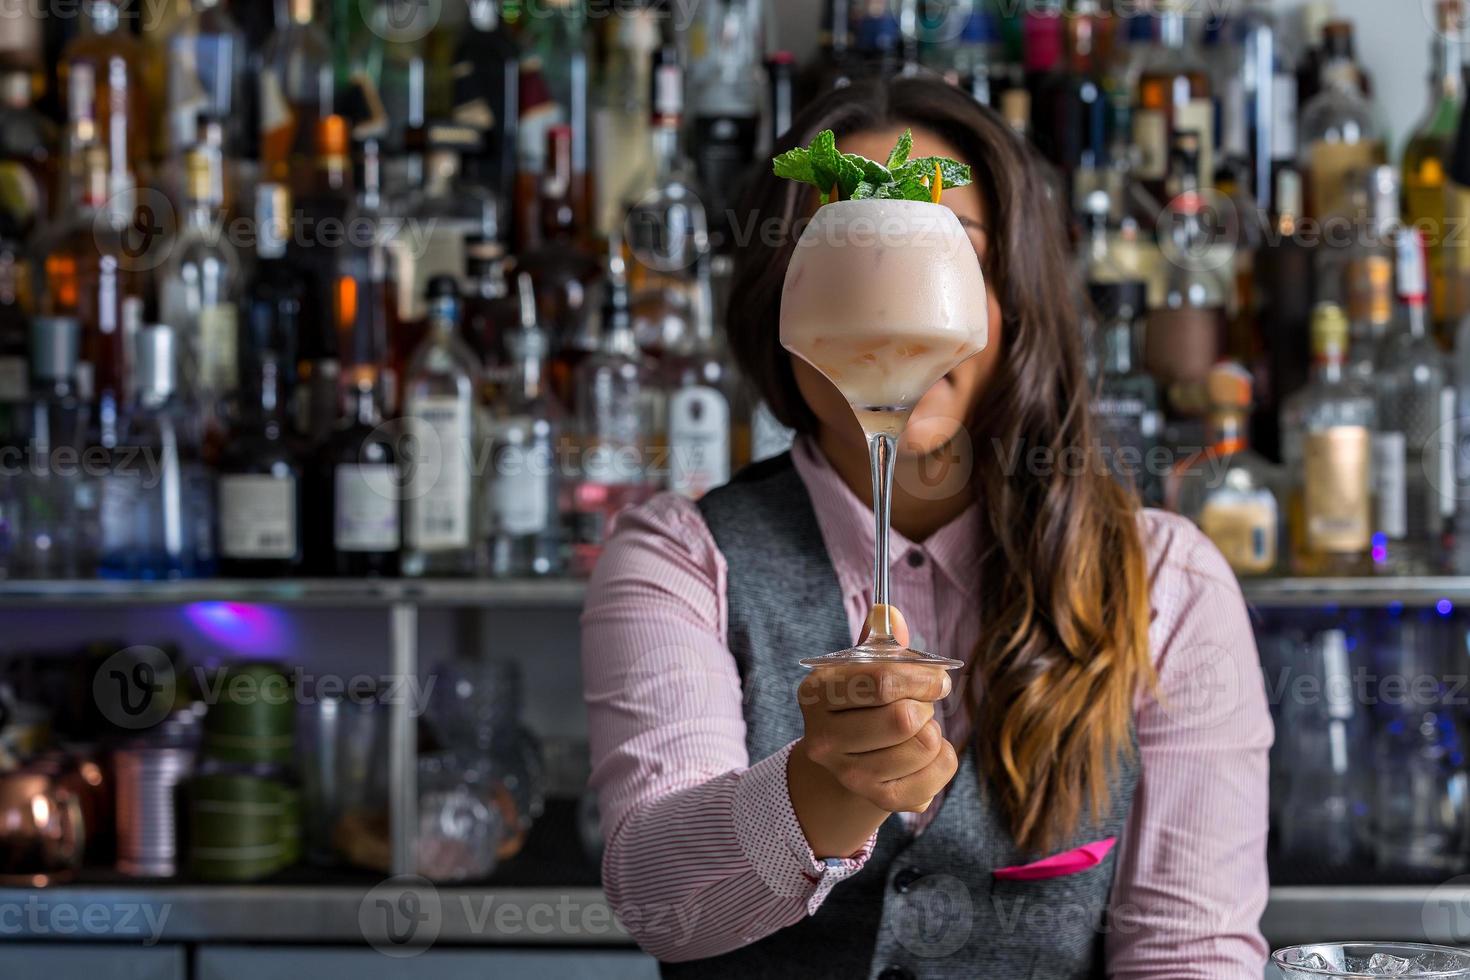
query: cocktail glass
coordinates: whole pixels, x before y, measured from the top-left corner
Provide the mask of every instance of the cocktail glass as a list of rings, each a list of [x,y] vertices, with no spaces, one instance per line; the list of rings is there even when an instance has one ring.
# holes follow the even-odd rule
[[[819,208],[799,239],[784,280],[780,328],[781,344],[832,382],[851,405],[866,436],[870,452],[875,526],[873,605],[867,637],[855,647],[801,660],[806,667],[877,661],[922,663],[954,670],[964,662],[911,649],[894,638],[889,599],[888,539],[896,444],[918,400],[947,373],[985,347],[989,330],[984,280],[974,246],[954,213],[944,206],[925,202],[872,199],[831,203]]]
[[[1376,977],[1397,977],[1403,980],[1467,980],[1470,976],[1470,952],[1454,948],[1414,943],[1360,941],[1356,942],[1334,942],[1290,947],[1273,952],[1272,961],[1284,980],[1346,980],[1365,980]]]

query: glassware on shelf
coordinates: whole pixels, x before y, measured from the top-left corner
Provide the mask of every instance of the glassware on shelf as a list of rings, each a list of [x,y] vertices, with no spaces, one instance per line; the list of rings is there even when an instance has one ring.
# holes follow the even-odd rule
[[[1376,738],[1374,760],[1376,787],[1372,836],[1377,866],[1390,871],[1420,875],[1453,875],[1466,868],[1467,818],[1470,814],[1470,772],[1466,768],[1465,747],[1454,712],[1441,705],[1413,703],[1404,705],[1382,726]]]
[[[249,116],[245,106],[244,84],[247,56],[247,39],[223,0],[190,0],[183,4],[182,16],[167,35],[166,52],[156,52],[166,58],[165,131],[168,149],[180,153],[199,142],[199,120],[206,120],[221,127],[226,157],[235,159],[244,146],[244,127]]]
[[[1273,778],[1280,769],[1273,806],[1278,857],[1307,872],[1350,870],[1363,865],[1368,839],[1373,773],[1370,764],[1369,721],[1359,709],[1349,651],[1361,648],[1361,640],[1337,629],[1320,632],[1300,649],[1320,698],[1283,698],[1278,727],[1278,748],[1273,757]]]
[[[1157,4],[1158,39],[1144,53],[1137,84],[1136,107],[1133,116],[1133,137],[1139,152],[1135,177],[1160,201],[1164,200],[1165,185],[1171,162],[1170,153],[1179,135],[1186,132],[1194,134],[1201,148],[1191,167],[1196,184],[1203,184],[1213,178],[1212,150],[1215,112],[1210,82],[1204,68],[1205,61],[1189,36],[1188,5],[1180,0],[1160,0]]]
[[[210,475],[201,462],[199,434],[195,415],[178,394],[178,333],[172,326],[156,323],[141,330],[134,345],[136,399],[124,416],[120,444],[125,451],[116,454],[114,467],[104,476],[100,503],[101,543],[98,572],[102,577],[162,580],[205,576],[214,573],[214,489]]]
[[[1272,962],[1286,980],[1331,980],[1335,978],[1362,978],[1376,976],[1400,977],[1404,980],[1462,980],[1470,977],[1470,953],[1454,948],[1411,943],[1365,942],[1343,942],[1289,947],[1272,953]]]
[[[318,121],[334,111],[334,70],[332,46],[325,32],[314,20],[314,0],[276,0],[276,29],[260,52],[260,67],[257,78],[262,178],[275,181],[290,181],[294,176],[309,173]]]
[[[869,636],[856,648],[803,659],[804,667],[869,660],[924,663],[949,669],[963,666],[961,661],[909,649],[893,638],[888,583],[889,508],[897,443],[917,402],[946,373],[986,347],[989,335],[984,279],[972,243],[953,211],[938,204],[919,201],[846,200],[820,206],[797,243],[782,287],[780,341],[808,369],[832,382],[846,398],[867,438],[871,457],[875,527],[875,561]]]
[[[435,668],[436,684],[431,695],[432,728],[440,741],[478,772],[487,799],[501,811],[503,835],[499,845],[499,858],[509,858],[520,851],[533,824],[541,815],[545,805],[546,777],[540,742],[519,716],[522,699],[519,665],[511,661],[453,661]]]
[[[505,833],[503,812],[495,804],[482,772],[454,751],[421,754],[418,759],[418,814],[415,847],[417,873],[430,881],[455,882],[482,879],[489,876],[499,863],[499,850]]]

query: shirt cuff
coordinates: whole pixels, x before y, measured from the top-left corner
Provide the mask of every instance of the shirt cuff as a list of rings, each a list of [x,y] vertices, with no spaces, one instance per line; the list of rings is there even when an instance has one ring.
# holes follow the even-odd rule
[[[793,742],[742,773],[733,800],[734,825],[741,848],[751,867],[776,896],[788,899],[805,898],[808,914],[814,913],[834,886],[860,870],[871,855],[877,836],[875,832],[857,853],[847,858],[820,859],[815,856],[801,828],[790,799],[786,772]]]

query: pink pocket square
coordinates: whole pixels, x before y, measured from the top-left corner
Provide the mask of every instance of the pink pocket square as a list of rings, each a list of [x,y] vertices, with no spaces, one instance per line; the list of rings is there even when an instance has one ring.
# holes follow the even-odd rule
[[[997,869],[992,872],[994,879],[1021,881],[1040,880],[1072,875],[1095,867],[1104,859],[1116,843],[1116,838],[1111,837],[1028,864]]]

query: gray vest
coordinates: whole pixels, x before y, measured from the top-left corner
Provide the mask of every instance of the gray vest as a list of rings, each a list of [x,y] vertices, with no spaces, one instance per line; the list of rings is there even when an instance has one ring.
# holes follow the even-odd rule
[[[894,815],[881,827],[874,852],[862,871],[836,885],[816,914],[750,945],[712,959],[662,966],[665,977],[730,977],[745,980],[780,977],[981,978],[988,980],[1078,980],[1103,976],[1102,938],[1115,861],[1113,853],[1092,870],[1065,877],[1026,882],[994,880],[992,870],[1037,859],[1018,848],[996,803],[978,777],[973,752],[966,750],[937,815],[921,835],[914,837]],[[800,656],[840,649],[852,642],[835,574],[805,488],[787,454],[745,469],[728,485],[705,496],[698,505],[728,566],[728,645],[741,673],[750,760],[767,758],[804,732],[794,692],[805,672],[797,662]],[[1112,812],[1099,826],[1084,826],[1062,850],[1123,833],[1138,778],[1136,755],[1123,759],[1111,788]]]

